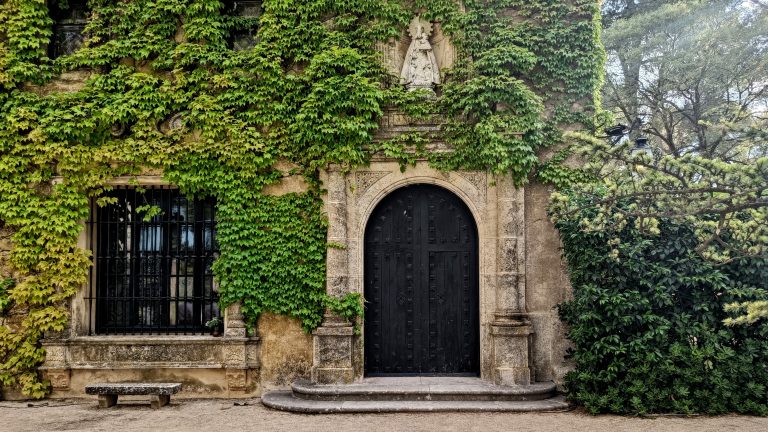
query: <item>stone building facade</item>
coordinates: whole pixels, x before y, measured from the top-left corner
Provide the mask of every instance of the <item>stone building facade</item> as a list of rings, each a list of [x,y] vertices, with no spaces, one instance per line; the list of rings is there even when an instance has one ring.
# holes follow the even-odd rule
[[[399,162],[378,157],[367,167],[348,173],[332,168],[323,175],[326,188],[325,207],[329,222],[328,241],[344,248],[329,248],[327,260],[327,288],[330,294],[364,293],[363,251],[365,228],[376,205],[389,194],[408,185],[432,185],[445,189],[467,204],[477,225],[479,244],[479,278],[480,378],[503,385],[523,385],[543,381],[561,382],[568,365],[564,357],[567,342],[555,308],[569,293],[568,276],[560,255],[558,235],[545,212],[549,189],[536,183],[523,188],[515,188],[510,179],[472,171],[441,172],[423,160],[401,173]],[[47,357],[42,369],[53,384],[53,397],[81,396],[85,385],[99,381],[181,381],[184,385],[183,397],[248,397],[258,395],[264,390],[286,385],[296,378],[309,377],[317,383],[351,383],[364,378],[364,331],[356,335],[351,324],[330,315],[310,336],[304,333],[296,320],[267,313],[259,319],[255,335],[248,338],[237,305],[226,309],[223,336],[193,335],[168,336],[88,335],[87,286],[80,295],[73,299],[71,328],[60,334],[45,335]],[[276,194],[302,190],[303,184],[300,178],[288,178],[270,190]],[[140,185],[163,182],[157,175],[138,178]],[[89,243],[85,230],[80,244],[85,248]]]
[[[366,225],[376,205],[392,192],[409,185],[434,185],[452,193],[469,207],[478,229],[479,286],[480,378],[500,384],[523,385],[539,381],[561,382],[567,366],[564,356],[567,343],[554,307],[568,296],[569,286],[558,237],[545,212],[550,190],[539,183],[516,189],[510,179],[473,171],[441,172],[422,160],[402,172],[398,161],[376,156],[369,166],[347,173],[333,167],[325,173],[325,208],[329,221],[328,242],[344,246],[327,250],[327,288],[330,294],[364,293],[363,245]],[[364,332],[356,335],[351,324],[330,316],[310,335],[305,334],[296,320],[269,314],[261,317],[254,336],[247,337],[237,306],[225,310],[225,330],[222,337],[199,335],[160,336],[88,335],[87,286],[81,294],[72,301],[72,324],[63,334],[47,335],[44,344],[48,355],[42,369],[54,386],[53,398],[82,395],[85,384],[100,381],[181,381],[184,385],[183,397],[246,397],[258,395],[265,389],[286,385],[297,377],[310,377],[318,383],[351,383],[364,378]],[[430,125],[410,125],[402,115],[391,113],[383,119],[382,134],[405,128],[424,128]],[[304,187],[302,179],[287,177],[281,184],[269,187],[272,194],[301,191]],[[145,185],[163,183],[160,176],[147,176],[132,180]],[[91,243],[85,230],[81,237],[82,248]]]
[[[395,191],[414,185],[429,185],[448,192],[468,208],[477,230],[477,287],[478,293],[479,363],[477,372],[482,380],[505,385],[525,385],[546,380],[561,383],[568,366],[564,357],[567,341],[554,307],[568,297],[569,284],[557,233],[546,215],[549,187],[536,183],[516,188],[510,178],[477,171],[442,172],[433,168],[424,159],[403,171],[397,161],[375,154],[369,166],[346,172],[335,166],[323,173],[325,209],[329,221],[328,242],[338,246],[327,250],[327,289],[330,294],[365,293],[365,258],[366,228],[378,204]],[[305,334],[297,321],[267,313],[260,318],[254,336],[248,336],[237,304],[224,311],[224,336],[190,335],[93,335],[90,331],[89,287],[85,287],[71,302],[71,325],[63,332],[46,335],[43,344],[48,354],[41,370],[52,381],[53,397],[83,396],[86,384],[105,381],[176,381],[184,383],[183,397],[248,397],[260,395],[265,389],[283,386],[300,377],[307,377],[318,383],[352,383],[365,377],[365,316],[359,333],[347,322],[329,315],[311,335]],[[437,23],[422,23],[415,18],[412,32],[380,48],[393,75],[402,77],[404,85],[422,89],[440,81],[439,72],[452,66],[456,53]],[[381,121],[379,139],[411,131],[438,131],[439,120],[432,124],[412,121],[397,111],[387,111]],[[71,73],[52,83],[47,91],[68,91],[80,87],[87,74]],[[305,186],[299,177],[287,177],[279,184],[268,187],[270,195],[304,191]],[[114,180],[117,185],[166,185],[159,172],[136,178]],[[79,245],[86,249],[94,242],[85,228]],[[0,262],[5,262],[7,240],[0,236]],[[450,151],[438,140],[430,144],[435,150]],[[422,76],[410,70],[410,66],[422,68]],[[412,46],[420,38],[421,46]]]

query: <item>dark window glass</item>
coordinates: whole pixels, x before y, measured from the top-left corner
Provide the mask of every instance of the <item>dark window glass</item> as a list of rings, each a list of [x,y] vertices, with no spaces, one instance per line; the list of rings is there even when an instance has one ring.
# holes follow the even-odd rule
[[[218,288],[214,282],[211,266],[218,253],[216,238],[215,203],[213,199],[189,200],[174,189],[153,188],[142,191],[127,188],[111,191],[107,195],[116,201],[103,207],[94,206],[95,219],[90,223],[95,273],[90,299],[95,319],[91,320],[97,334],[176,332],[200,333],[206,331],[205,322],[220,315],[217,304]]]
[[[49,3],[49,13],[54,22],[52,39],[49,48],[49,56],[53,58],[74,53],[79,48],[82,46],[85,38],[84,29],[87,22],[88,10],[85,0],[67,0],[65,1],[55,0]]]
[[[235,50],[246,50],[254,47],[257,41],[256,36],[258,25],[258,20],[262,11],[262,3],[260,0],[254,1],[245,1],[225,0],[222,13],[230,18],[226,22],[230,29],[230,38],[229,43],[231,48]]]

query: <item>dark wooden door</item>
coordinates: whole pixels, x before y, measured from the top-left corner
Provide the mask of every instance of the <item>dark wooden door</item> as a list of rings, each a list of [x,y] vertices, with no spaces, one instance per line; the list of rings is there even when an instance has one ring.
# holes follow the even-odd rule
[[[365,370],[367,375],[450,374],[478,374],[479,368],[478,242],[476,226],[469,210],[461,200],[449,191],[432,185],[414,185],[395,190],[376,207],[366,226],[364,250],[364,268],[366,309],[364,326]]]

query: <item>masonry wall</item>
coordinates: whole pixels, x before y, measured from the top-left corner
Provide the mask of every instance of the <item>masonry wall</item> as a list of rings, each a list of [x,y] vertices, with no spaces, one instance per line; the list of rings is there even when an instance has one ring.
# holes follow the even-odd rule
[[[532,338],[532,357],[536,381],[553,381],[561,386],[565,375],[572,365],[564,357],[569,344],[565,334],[565,329],[557,314],[556,306],[567,299],[572,294],[566,263],[562,257],[562,244],[558,233],[546,213],[551,187],[535,182],[526,187],[525,199],[526,263],[526,303],[534,331]]]

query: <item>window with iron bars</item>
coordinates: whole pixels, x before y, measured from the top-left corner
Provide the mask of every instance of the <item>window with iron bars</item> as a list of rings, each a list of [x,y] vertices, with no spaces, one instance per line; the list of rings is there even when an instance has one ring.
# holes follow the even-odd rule
[[[139,334],[178,333],[197,334],[207,332],[206,322],[220,315],[218,304],[218,289],[210,267],[217,256],[215,200],[211,199],[197,200],[188,199],[177,190],[168,187],[132,188],[116,188],[106,194],[113,201],[103,207],[92,204],[91,219],[88,223],[90,244],[94,260],[87,299],[91,315],[88,334]]]

